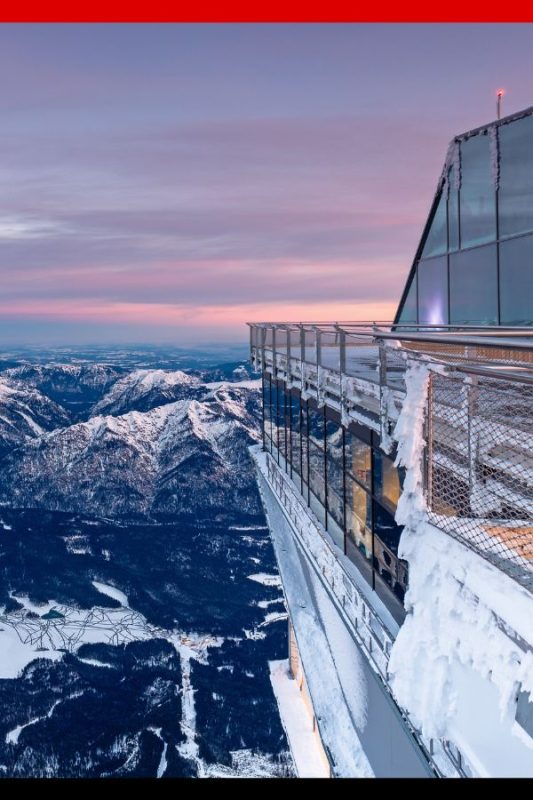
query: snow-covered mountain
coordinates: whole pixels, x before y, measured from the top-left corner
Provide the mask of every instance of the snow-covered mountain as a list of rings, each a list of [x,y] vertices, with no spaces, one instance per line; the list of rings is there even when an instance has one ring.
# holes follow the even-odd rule
[[[204,386],[199,378],[190,375],[180,370],[175,371],[139,369],[133,371],[116,381],[109,391],[92,409],[92,415],[105,414],[119,415],[132,411],[147,411],[160,405],[187,398],[191,399],[205,395],[206,391]]]
[[[28,440],[37,438],[45,433],[70,424],[69,414],[60,406],[31,386],[28,387],[1,376],[0,381],[0,454],[17,447]]]
[[[23,777],[274,776],[293,774],[269,676],[269,662],[286,653],[286,624],[275,562],[247,448],[260,437],[260,386],[237,361],[216,361],[202,353],[177,357],[175,352],[137,348],[71,352],[72,364],[57,363],[66,355],[32,352],[19,354],[28,363],[0,374],[0,609],[0,775]],[[4,429],[10,446],[1,449]],[[175,370],[184,364],[189,374]]]
[[[23,387],[32,386],[48,397],[69,410],[78,419],[86,414],[89,409],[103,397],[117,379],[124,375],[125,370],[112,365],[97,363],[60,363],[32,364],[28,363],[17,367],[5,370],[3,375],[18,383]]]
[[[249,444],[259,440],[259,394],[257,382],[204,384],[202,399],[187,399],[165,404],[145,412],[131,411],[120,416],[98,415],[86,421],[53,432],[26,443],[3,459],[0,498],[13,507],[42,508],[110,517],[115,516],[169,514],[221,510],[257,511],[257,494],[252,489],[254,472],[247,467]],[[156,374],[154,385],[165,385],[165,380]],[[146,375],[139,383],[150,386],[150,376]],[[199,382],[191,385],[194,391],[203,388]],[[124,393],[118,392],[116,397],[125,399]]]

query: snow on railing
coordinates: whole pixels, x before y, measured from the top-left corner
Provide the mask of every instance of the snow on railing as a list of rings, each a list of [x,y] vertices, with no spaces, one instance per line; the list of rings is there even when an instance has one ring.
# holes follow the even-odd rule
[[[311,562],[336,605],[340,615],[364,654],[368,662],[380,677],[386,690],[397,707],[404,721],[438,775],[449,777],[463,776],[464,772],[455,759],[451,758],[445,743],[439,739],[427,738],[414,726],[406,709],[398,705],[390,687],[389,660],[394,642],[394,636],[353,579],[347,566],[347,559],[335,545],[311,509],[303,505],[301,496],[290,479],[277,464],[270,454],[264,454],[266,470],[264,474],[290,521],[296,537],[303,551]],[[256,464],[263,471],[263,462],[256,458]]]
[[[378,431],[383,451],[390,453],[399,439],[398,419],[408,400],[408,384],[417,368],[426,374],[427,391],[423,397],[424,447],[420,468],[423,474],[421,497],[426,504],[428,520],[460,541],[533,591],[533,329],[529,328],[420,327],[366,323],[353,324],[323,323],[250,324],[252,355],[255,367],[301,391],[302,399],[314,398],[319,406],[327,405],[337,410],[345,427],[353,421]]]

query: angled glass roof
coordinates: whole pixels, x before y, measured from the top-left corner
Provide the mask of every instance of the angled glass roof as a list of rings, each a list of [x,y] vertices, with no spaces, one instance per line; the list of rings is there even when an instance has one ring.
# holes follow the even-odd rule
[[[533,325],[533,107],[519,113],[456,137],[451,142],[432,206],[399,306],[395,322],[420,324]]]

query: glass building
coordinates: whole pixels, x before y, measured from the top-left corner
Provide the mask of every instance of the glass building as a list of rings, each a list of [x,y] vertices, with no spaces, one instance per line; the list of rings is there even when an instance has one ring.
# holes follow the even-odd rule
[[[380,448],[380,436],[375,430],[354,422],[342,427],[340,413],[326,404],[319,408],[315,399],[303,399],[299,389],[287,389],[283,381],[274,381],[267,372],[263,377],[264,443],[266,449],[289,475],[304,499],[336,543],[356,566],[372,589],[376,591],[397,619],[403,620],[403,599],[407,582],[407,567],[397,556],[401,529],[394,519],[403,479],[403,469],[394,467],[394,454],[386,455]]]
[[[433,202],[394,320],[389,323],[252,323],[250,327],[252,361],[262,377],[262,446],[252,452],[284,589],[289,618],[289,670],[306,699],[324,763],[332,775],[356,774],[344,741],[351,736],[376,776],[533,776],[533,703],[518,671],[507,716],[502,719],[492,679],[453,659],[460,641],[437,662],[431,662],[431,651],[439,648],[439,625],[446,634],[460,621],[481,648],[480,664],[486,656],[477,620],[497,619],[504,651],[518,640],[524,652],[533,652],[533,641],[510,614],[512,600],[502,606],[496,596],[486,597],[468,573],[477,574],[476,558],[510,580],[520,604],[527,593],[533,606],[533,107],[452,139]],[[401,657],[409,685],[415,672],[427,698],[450,663],[447,689],[455,698],[456,718],[440,720],[441,737],[429,737],[411,718],[412,708],[396,696],[388,667],[401,631],[417,628],[424,643],[412,666],[405,648]],[[428,577],[423,570],[433,556],[426,534],[437,537],[444,562],[452,538],[469,552],[467,571],[459,558],[446,567],[460,593],[445,620],[440,563]],[[430,600],[408,590],[415,569],[419,587],[428,579]],[[417,535],[417,554],[403,547],[404,523],[409,535]],[[518,649],[507,662],[520,666],[522,656]],[[362,696],[368,713],[359,715]],[[501,743],[501,758],[492,742]]]
[[[398,323],[520,326],[533,324],[533,108],[457,137],[451,143],[436,194],[396,317]]]

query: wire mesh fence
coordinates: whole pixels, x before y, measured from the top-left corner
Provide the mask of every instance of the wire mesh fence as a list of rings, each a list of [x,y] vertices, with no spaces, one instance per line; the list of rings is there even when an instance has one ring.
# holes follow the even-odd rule
[[[474,376],[432,374],[428,402],[427,495],[430,521],[483,556],[529,589],[533,591],[533,414],[533,384]]]

